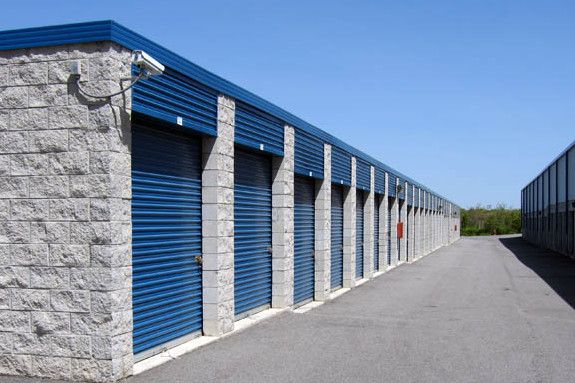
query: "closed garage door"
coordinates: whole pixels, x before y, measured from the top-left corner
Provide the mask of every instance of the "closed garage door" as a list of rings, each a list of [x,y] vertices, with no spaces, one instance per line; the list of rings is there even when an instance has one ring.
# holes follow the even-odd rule
[[[331,194],[331,288],[334,289],[343,286],[343,228],[344,224],[343,219],[343,188],[340,186],[332,185]]]
[[[374,264],[374,271],[379,271],[379,261],[380,257],[379,248],[379,223],[380,219],[379,214],[379,203],[380,199],[378,195],[375,195],[374,204],[374,258],[373,256]]]
[[[314,265],[315,211],[314,207],[315,191],[315,182],[313,179],[295,176],[294,224],[294,303],[299,303],[313,298],[314,292]]]
[[[357,194],[356,205],[356,278],[362,278],[364,274],[364,250],[363,252],[364,246],[364,198],[363,191],[358,190],[356,194]]]
[[[133,266],[133,349],[135,354],[147,351],[151,353],[161,345],[168,343],[200,330],[202,326],[202,289],[201,268],[195,258],[201,256],[201,143],[199,139],[180,133],[162,131],[135,124],[133,128],[132,180]]]
[[[234,215],[234,238],[235,254],[234,258],[235,274],[234,284],[235,292],[235,314],[238,315],[256,309],[269,307],[271,303],[272,273],[272,219],[271,162],[270,158],[236,148],[235,158]]]

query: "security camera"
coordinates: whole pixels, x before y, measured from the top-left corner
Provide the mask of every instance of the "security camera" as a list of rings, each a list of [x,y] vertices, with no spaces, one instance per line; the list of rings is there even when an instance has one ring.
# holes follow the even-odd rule
[[[144,77],[147,77],[162,74],[165,68],[163,65],[145,52],[140,50],[135,50],[132,54],[132,63],[140,68],[144,75]]]

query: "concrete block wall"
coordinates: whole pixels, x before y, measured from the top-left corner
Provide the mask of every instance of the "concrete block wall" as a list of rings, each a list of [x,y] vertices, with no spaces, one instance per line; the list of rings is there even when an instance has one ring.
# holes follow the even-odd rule
[[[284,308],[293,305],[294,287],[294,163],[295,133],[293,127],[286,125],[284,129],[284,157],[274,157],[272,164],[272,242],[272,308]]]
[[[0,356],[0,374],[86,381],[115,380],[130,374],[132,370],[131,223],[130,91],[109,100],[84,98],[70,79],[69,63],[78,60],[82,63],[82,86],[92,93],[105,94],[117,91],[122,80],[131,76],[130,52],[111,42],[56,47],[24,49],[0,52],[0,164],[0,204],[4,210],[0,224],[0,279],[1,293],[0,326],[2,345]]]
[[[373,262],[374,252],[374,203],[375,195],[374,191],[375,177],[375,171],[374,167],[371,167],[370,174],[370,191],[365,193],[366,197],[364,211],[364,254],[364,278],[373,278],[374,266]]]
[[[408,234],[407,219],[407,215],[408,209],[407,200],[402,200],[399,213],[399,218],[400,222],[403,222],[403,237],[400,242],[401,251],[399,259],[399,263],[407,262],[407,246]],[[402,185],[403,190],[407,191],[407,184],[405,181]]]
[[[344,234],[343,238],[344,244],[344,249],[343,282],[343,286],[349,288],[355,286],[355,277],[356,271],[355,267],[356,257],[356,205],[357,201],[356,176],[356,161],[355,157],[352,157],[351,168],[351,187],[345,188],[344,203]]]
[[[331,145],[324,144],[324,180],[316,180],[315,220],[315,300],[320,301],[328,300],[331,289],[331,149]]]
[[[234,139],[235,113],[235,100],[220,94],[218,98],[218,120],[217,125],[218,137],[204,137],[203,142],[202,201],[202,241],[203,331],[205,335],[217,336],[233,330],[234,312]]]

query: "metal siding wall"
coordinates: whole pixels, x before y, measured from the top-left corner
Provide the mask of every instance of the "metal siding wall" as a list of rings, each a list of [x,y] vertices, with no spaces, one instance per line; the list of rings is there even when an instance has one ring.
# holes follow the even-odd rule
[[[332,146],[332,182],[338,184],[342,185],[351,186],[351,155],[343,150],[335,146]]]
[[[567,241],[567,211],[566,213],[567,203],[566,199],[567,189],[566,156],[562,156],[557,163],[557,222],[558,250],[565,253],[567,250]]]
[[[201,144],[200,139],[174,131],[170,132],[150,128],[134,123],[132,138],[132,214],[133,316],[134,320],[133,335],[133,349],[135,354],[151,349],[202,329],[202,282],[201,267],[194,258],[202,255],[201,176]]]
[[[388,172],[388,195],[391,197],[396,197],[396,187],[397,177],[392,173]]]
[[[298,303],[313,298],[314,294],[314,282],[315,278],[314,271],[315,220],[315,183],[314,179],[297,176],[294,182],[294,278],[294,303]]]
[[[575,219],[575,147],[567,152],[567,201],[567,213],[568,217],[567,221],[568,253],[575,256],[575,237],[574,233]]]
[[[365,200],[363,191],[357,189],[356,194],[357,195],[356,202],[356,278],[362,278],[364,274],[364,204]]]
[[[324,157],[324,145],[322,141],[302,130],[295,128],[295,173],[298,174],[316,178],[323,179]]]
[[[283,156],[284,130],[284,123],[280,120],[266,113],[236,100],[235,131],[235,143],[278,156]]]
[[[375,192],[382,195],[385,194],[385,171],[380,168],[376,167],[375,170],[375,180],[374,184]]]
[[[234,223],[234,245],[235,253],[234,257],[235,277],[234,285],[235,289],[235,315],[271,304],[272,270],[272,191],[271,162],[270,158],[235,148]]]
[[[332,185],[331,190],[331,289],[343,286],[343,229],[344,225],[343,206],[344,202],[343,193],[343,187],[336,185]]]
[[[375,193],[374,198],[374,237],[373,252],[374,271],[378,271],[379,269],[380,256],[379,247],[379,239],[380,213],[379,215],[380,208],[379,204],[381,199],[379,195]]]
[[[142,114],[188,128],[197,132],[217,136],[217,93],[179,73],[167,67],[165,71],[161,76],[154,76],[136,83],[132,90],[133,110]],[[134,67],[132,73],[136,76],[139,70]],[[178,121],[178,117],[182,118],[181,125]]]
[[[369,191],[371,182],[371,169],[370,164],[360,159],[357,159],[356,166],[357,172],[356,187],[362,190]]]

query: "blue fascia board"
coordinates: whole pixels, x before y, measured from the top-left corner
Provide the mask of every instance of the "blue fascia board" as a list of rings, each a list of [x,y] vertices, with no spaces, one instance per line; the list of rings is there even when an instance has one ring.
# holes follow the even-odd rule
[[[85,43],[104,41],[111,41],[131,50],[141,49],[145,51],[167,66],[217,91],[249,104],[274,116],[321,139],[326,143],[337,146],[354,156],[362,159],[386,171],[391,172],[421,188],[443,198],[438,194],[380,161],[364,153],[326,132],[310,124],[296,116],[252,93],[200,67],[181,56],[159,45],[139,34],[111,20],[21,29],[6,31],[0,31],[0,50],[6,50]]]

